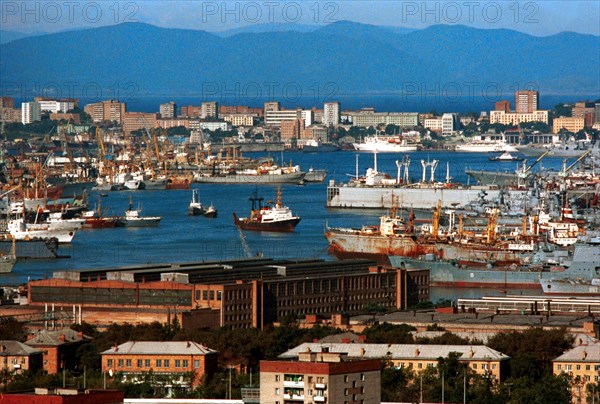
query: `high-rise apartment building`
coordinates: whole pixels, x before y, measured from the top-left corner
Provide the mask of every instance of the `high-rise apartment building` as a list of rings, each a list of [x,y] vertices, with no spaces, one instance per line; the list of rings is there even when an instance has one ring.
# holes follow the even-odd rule
[[[122,124],[126,110],[126,104],[115,100],[106,100],[104,101],[85,105],[84,110],[87,114],[89,114],[94,122],[99,122],[108,121],[115,122],[118,124]]]
[[[340,121],[340,102],[328,102],[324,104],[323,123],[327,126],[337,126]]]
[[[530,90],[523,90],[515,92],[515,102],[516,103],[515,110],[516,113],[531,113],[535,111],[539,110],[539,92]]]
[[[206,119],[218,119],[219,117],[219,113],[218,102],[214,101],[210,101],[212,102],[203,102],[201,108],[201,118]]]
[[[29,124],[35,121],[41,120],[41,107],[40,103],[33,101],[35,102],[28,102],[22,103],[21,112],[21,120],[22,124]]]
[[[177,115],[177,106],[175,102],[171,101],[171,102],[160,104],[159,108],[159,112],[161,116],[161,118],[175,118]]]
[[[495,103],[495,110],[500,111],[504,111],[505,113],[509,113],[510,111],[510,101],[506,100],[502,100]]]

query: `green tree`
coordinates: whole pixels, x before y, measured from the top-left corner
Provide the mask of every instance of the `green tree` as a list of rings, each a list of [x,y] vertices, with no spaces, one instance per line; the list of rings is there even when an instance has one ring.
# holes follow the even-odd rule
[[[413,343],[414,341],[411,332],[416,330],[416,328],[405,324],[397,325],[385,322],[371,326],[365,329],[364,333],[369,343],[384,343],[393,344]]]

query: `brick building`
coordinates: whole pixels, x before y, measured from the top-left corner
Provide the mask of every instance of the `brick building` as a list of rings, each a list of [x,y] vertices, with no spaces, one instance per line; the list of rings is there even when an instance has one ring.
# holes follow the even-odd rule
[[[495,103],[495,110],[500,111],[502,111],[506,113],[510,113],[510,101],[506,100],[502,100]]]
[[[294,261],[261,258],[235,261],[174,264],[136,267],[69,272],[70,280],[57,278],[29,282],[28,293],[29,305],[42,307],[46,304],[79,305],[83,307],[83,319],[94,308],[117,308],[121,310],[105,321],[120,322],[119,317],[136,311],[151,310],[177,312],[183,326],[258,328],[280,321],[288,315],[306,315],[310,314],[329,315],[344,312],[350,315],[363,314],[365,305],[374,304],[391,309],[401,309],[429,300],[428,285],[428,272],[378,267],[373,262],[364,260],[326,261],[316,260]],[[165,280],[165,274],[179,272],[178,282]],[[116,277],[122,280],[107,280]]]
[[[191,118],[196,118],[201,116],[202,112],[202,108],[201,106],[197,106],[189,105],[190,106],[185,106],[181,107],[181,116]]]
[[[287,120],[280,120],[280,139],[284,142],[288,142],[292,139],[300,139],[304,128],[303,120],[299,119]]]
[[[0,394],[0,403],[5,404],[21,404],[25,403],[32,404],[79,404],[83,403],[88,404],[115,404],[124,402],[124,392],[113,390],[88,390],[65,388],[56,388],[52,389],[42,388],[37,388],[33,391],[29,392],[14,392]]]
[[[14,109],[15,107],[15,99],[12,97],[1,96],[0,99],[0,108],[9,108]]]
[[[158,118],[159,114],[155,113],[131,112],[126,112],[124,116],[122,124],[123,128],[123,132],[126,134],[131,134],[131,132],[145,128],[149,129],[158,127]]]
[[[68,328],[56,330],[42,330],[32,336],[24,343],[43,352],[43,369],[49,374],[54,374],[58,373],[63,369],[73,369],[75,365],[75,354],[77,350],[82,344],[87,342],[90,338],[81,333]]]
[[[20,373],[28,371],[36,372],[41,369],[43,364],[42,351],[31,347],[18,341],[6,340],[0,340],[0,371],[5,369],[12,373]]]
[[[591,102],[577,102],[573,108],[572,107],[572,112],[571,116],[574,118],[583,118],[585,127],[592,127],[595,121],[595,103]]]
[[[94,122],[99,122],[108,121],[115,122],[118,124],[122,124],[126,111],[126,104],[113,100],[108,100],[100,102],[85,105],[84,110],[87,114],[89,114]]]
[[[185,389],[192,388],[198,385],[204,376],[213,374],[217,369],[217,363],[218,359],[216,351],[195,342],[187,341],[130,341],[102,352],[102,371],[114,375],[121,374],[124,380],[135,381],[143,379],[144,375],[151,371],[156,375],[167,376],[173,376],[172,384]],[[194,374],[190,380],[184,379],[185,374]]]
[[[531,90],[523,90],[515,92],[515,113],[532,113],[539,109],[539,92]]]
[[[319,352],[307,350],[298,354],[297,360],[260,361],[260,403],[286,403],[294,401],[309,403],[350,403],[377,404],[381,403],[381,363],[379,359],[358,359],[350,360],[347,354],[330,352],[325,349]]]
[[[237,114],[247,114],[254,115],[258,117],[263,117],[263,108],[256,108],[245,106],[230,106],[222,105],[218,107],[220,116],[226,115]]]

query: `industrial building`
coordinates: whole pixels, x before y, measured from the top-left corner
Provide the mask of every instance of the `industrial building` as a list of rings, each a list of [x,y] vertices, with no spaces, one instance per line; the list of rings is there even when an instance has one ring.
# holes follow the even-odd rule
[[[183,327],[205,327],[260,328],[280,321],[288,316],[327,315],[342,313],[349,316],[363,313],[366,305],[375,305],[394,310],[403,309],[429,299],[426,271],[384,268],[368,260],[329,261],[315,260],[302,260],[298,261],[259,258],[255,259],[140,266],[120,268],[57,272],[52,279],[30,281],[28,289],[28,300],[30,306],[66,307],[65,312],[79,312],[78,321],[86,321],[102,326],[102,321],[119,323],[131,320],[133,312],[136,316],[146,313],[158,321],[171,319],[171,315],[177,317]],[[94,314],[98,311],[111,311],[111,317]]]

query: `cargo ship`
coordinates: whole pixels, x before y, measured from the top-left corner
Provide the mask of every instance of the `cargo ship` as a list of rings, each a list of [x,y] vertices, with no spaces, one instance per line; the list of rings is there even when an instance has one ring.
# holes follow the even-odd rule
[[[14,254],[17,259],[44,259],[63,258],[58,255],[58,239],[53,238],[51,239],[41,239],[19,240],[15,240],[14,245]],[[13,240],[5,235],[0,236],[0,254],[7,255],[13,251]]]
[[[422,181],[415,183],[408,183],[408,166],[411,162],[405,163],[396,162],[398,169],[397,177],[393,178],[377,171],[376,154],[374,168],[369,168],[364,176],[360,178],[357,171],[355,178],[346,183],[336,183],[333,179],[328,184],[326,202],[328,208],[355,208],[390,209],[394,207],[406,209],[434,209],[440,200],[444,208],[461,208],[480,200],[483,194],[485,203],[495,203],[503,191],[505,197],[516,200],[522,200],[527,191],[523,189],[510,189],[502,191],[498,186],[465,186],[451,182],[448,173],[445,182],[435,182],[434,177],[437,160],[429,162],[422,161],[423,169]],[[401,170],[403,166],[405,175],[401,176]],[[426,175],[429,167],[431,176]]]
[[[250,199],[252,206],[251,214],[249,218],[239,218],[233,212],[234,222],[237,227],[243,230],[279,232],[293,232],[300,221],[300,217],[294,216],[289,208],[282,205],[281,195],[281,191],[278,189],[277,197],[277,201],[274,206],[268,202],[266,206],[262,205],[263,198],[257,196],[256,190]]]

